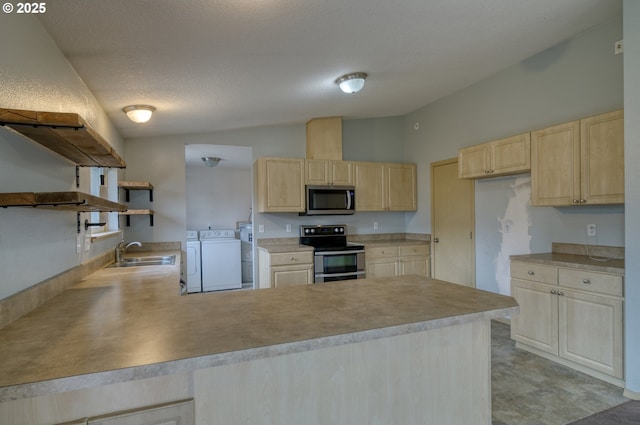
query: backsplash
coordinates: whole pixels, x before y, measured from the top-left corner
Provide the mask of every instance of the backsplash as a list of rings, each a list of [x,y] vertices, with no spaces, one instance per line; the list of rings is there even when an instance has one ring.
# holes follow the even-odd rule
[[[617,259],[624,259],[625,251],[624,247],[593,245],[561,243],[552,242],[552,253],[559,253],[579,255],[587,255]]]

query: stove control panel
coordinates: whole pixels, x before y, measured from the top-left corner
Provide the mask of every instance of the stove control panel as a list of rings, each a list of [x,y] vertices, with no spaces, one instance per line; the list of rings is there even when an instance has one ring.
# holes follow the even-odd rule
[[[300,236],[342,236],[346,235],[346,225],[342,224],[340,225],[304,225],[300,226]]]

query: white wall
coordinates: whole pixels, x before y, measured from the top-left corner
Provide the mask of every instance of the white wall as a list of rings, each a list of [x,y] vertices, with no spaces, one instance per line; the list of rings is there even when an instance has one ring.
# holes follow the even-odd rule
[[[640,238],[640,183],[640,123],[637,118],[640,114],[640,2],[633,0],[625,0],[623,4],[624,16],[624,74],[625,96],[624,100],[625,112],[625,225],[626,240],[625,253],[627,260],[625,264],[625,358],[626,388],[635,393],[635,398],[640,398],[640,261]]]
[[[405,158],[419,161],[418,171],[420,192],[418,213],[407,216],[407,231],[431,231],[429,164],[434,161],[455,157],[459,148],[617,109],[623,107],[622,55],[613,55],[613,44],[622,37],[622,17],[618,17],[528,59],[466,89],[431,104],[405,117]],[[508,294],[508,258],[511,254],[550,251],[552,242],[585,243],[585,226],[589,223],[597,223],[598,237],[590,240],[592,244],[624,246],[624,210],[623,206],[566,208],[532,207],[528,204],[530,196],[530,175],[487,179],[475,183],[476,207],[476,283],[479,288]],[[507,219],[519,238],[501,232],[501,222]],[[418,131],[413,130],[416,122],[420,123]]]
[[[0,14],[0,39],[3,43],[0,58],[0,107],[6,108],[78,113],[122,155],[123,141],[94,97],[70,65],[36,18],[28,15]],[[117,240],[111,239],[92,244],[90,251],[76,254],[76,213],[72,212],[35,209],[9,208],[0,210],[0,300],[77,265],[90,258],[113,248]],[[0,192],[29,192],[78,190],[75,185],[75,166],[52,152],[5,128],[0,128]],[[90,193],[88,169],[81,169],[81,191]]]
[[[193,230],[226,228],[231,229],[236,228],[236,222],[247,220],[251,212],[252,188],[252,171],[250,167],[244,168],[224,168],[220,165],[216,167],[208,167],[202,164],[186,168],[186,203],[187,219],[186,228]]]

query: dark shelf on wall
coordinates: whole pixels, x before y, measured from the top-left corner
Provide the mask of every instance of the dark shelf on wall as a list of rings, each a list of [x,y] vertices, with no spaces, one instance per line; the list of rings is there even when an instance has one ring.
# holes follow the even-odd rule
[[[153,219],[154,215],[154,211],[149,209],[128,209],[127,211],[121,212],[118,214],[121,216],[125,216],[126,218],[126,224],[128,228],[130,225],[130,217],[133,215],[147,215],[149,216],[150,226],[154,226],[154,221]]]
[[[48,209],[56,209],[83,212],[110,212],[114,211],[123,212],[127,210],[127,206],[123,204],[111,201],[98,197],[80,192],[18,192],[14,193],[0,193],[0,207],[34,207]]]
[[[99,167],[126,168],[126,163],[102,137],[90,127],[82,117],[75,113],[65,113],[7,109],[0,108],[0,125],[17,132],[71,161],[78,166]]]
[[[130,199],[130,190],[149,190],[149,201],[153,203],[153,185],[149,182],[120,181],[118,183],[119,188],[125,189],[125,199],[128,203]]]

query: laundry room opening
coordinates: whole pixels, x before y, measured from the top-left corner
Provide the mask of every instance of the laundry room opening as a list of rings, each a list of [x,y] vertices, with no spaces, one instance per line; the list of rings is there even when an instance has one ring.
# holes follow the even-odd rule
[[[204,144],[185,144],[185,181],[187,260],[187,287],[189,293],[223,290],[253,289],[252,214],[252,165],[253,155],[251,147]]]

